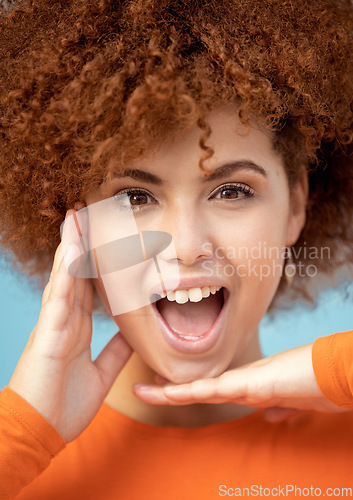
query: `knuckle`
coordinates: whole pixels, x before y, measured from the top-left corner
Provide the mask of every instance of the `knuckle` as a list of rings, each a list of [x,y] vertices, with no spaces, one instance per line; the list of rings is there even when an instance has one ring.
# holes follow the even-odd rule
[[[204,387],[203,382],[199,380],[196,380],[190,383],[190,394],[192,399],[198,399],[200,396],[204,391]]]
[[[224,392],[223,387],[224,389],[223,382],[223,381],[221,377],[217,377],[217,378],[212,379],[213,393],[216,397],[220,397],[224,395],[223,392]]]

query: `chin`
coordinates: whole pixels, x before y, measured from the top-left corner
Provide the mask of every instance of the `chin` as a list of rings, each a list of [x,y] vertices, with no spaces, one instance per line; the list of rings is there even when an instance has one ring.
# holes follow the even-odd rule
[[[152,365],[147,363],[152,369],[152,370],[171,382],[175,384],[189,383],[199,379],[211,378],[219,376],[227,370],[229,363],[227,359],[226,360],[224,355],[223,358],[217,360],[211,357],[207,360],[194,359],[192,360],[173,360],[168,363],[168,367],[164,366],[163,367]]]

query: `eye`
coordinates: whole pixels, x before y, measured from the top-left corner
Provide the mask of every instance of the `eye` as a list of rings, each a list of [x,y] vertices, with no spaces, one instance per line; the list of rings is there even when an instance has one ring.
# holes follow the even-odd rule
[[[114,199],[119,208],[119,209],[136,211],[141,209],[146,206],[156,202],[155,198],[148,192],[144,190],[138,189],[127,189],[119,192],[114,195]]]
[[[233,184],[226,184],[219,187],[211,193],[210,199],[219,199],[227,201],[228,200],[230,201],[254,196],[255,190],[249,186],[245,184],[239,183]]]

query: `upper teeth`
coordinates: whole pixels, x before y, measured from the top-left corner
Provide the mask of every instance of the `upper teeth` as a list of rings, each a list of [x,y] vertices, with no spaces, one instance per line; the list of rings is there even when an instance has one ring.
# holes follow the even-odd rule
[[[198,287],[182,290],[171,291],[166,294],[160,294],[161,298],[167,297],[168,301],[175,301],[180,304],[186,303],[188,300],[192,302],[197,302],[202,300],[202,298],[207,298],[210,294],[214,294],[222,288],[221,286],[207,286],[200,288],[196,288]]]

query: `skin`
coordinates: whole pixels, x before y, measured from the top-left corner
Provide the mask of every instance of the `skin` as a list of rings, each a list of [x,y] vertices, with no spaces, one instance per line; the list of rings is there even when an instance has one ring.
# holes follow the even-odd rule
[[[54,426],[68,443],[79,436],[95,416],[103,401],[125,414],[143,422],[159,425],[199,426],[227,420],[245,415],[257,407],[267,408],[271,419],[284,418],[297,409],[312,409],[320,411],[342,411],[322,395],[315,380],[311,362],[311,345],[303,346],[262,360],[258,342],[258,323],[274,296],[280,277],[277,273],[261,281],[245,276],[227,280],[231,304],[222,335],[214,347],[202,355],[185,356],[163,343],[150,306],[144,307],[143,316],[127,313],[114,319],[121,329],[93,362],[91,355],[93,284],[91,279],[77,278],[68,273],[61,243],[57,249],[49,281],[44,290],[40,315],[8,385],[14,391],[24,398]],[[139,168],[158,174],[172,184],[169,188],[162,187],[155,194],[159,202],[154,208],[153,227],[169,231],[173,236],[182,273],[199,273],[203,262],[209,258],[214,263],[215,255],[205,253],[201,244],[207,239],[213,246],[244,245],[251,248],[260,238],[269,244],[281,246],[294,244],[305,222],[305,201],[307,197],[307,180],[304,175],[290,196],[282,161],[272,149],[270,137],[258,127],[253,127],[249,136],[238,136],[230,114],[224,110],[211,116],[210,122],[215,133],[211,138],[216,154],[208,165],[211,169],[221,163],[247,158],[265,167],[268,172],[267,181],[249,172],[242,171],[207,186],[200,184],[198,130],[192,130],[170,142],[152,156],[139,163]],[[231,209],[209,197],[210,193],[222,184],[229,181],[247,183],[255,189],[257,197],[250,201],[236,199]],[[113,195],[124,187],[120,181],[89,194],[84,203],[89,204]],[[64,230],[74,243],[69,261],[79,256],[77,233],[68,216]],[[66,214],[71,215],[84,206],[79,203]],[[95,284],[104,302],[104,291],[97,280]],[[134,395],[130,386],[137,382],[144,384],[134,388]],[[192,382],[186,385],[171,385],[168,381],[175,383]],[[236,266],[242,262],[227,258]],[[136,185],[130,178],[127,185]]]
[[[276,292],[284,263],[283,254],[273,260],[263,255],[248,262],[247,255],[261,242],[264,248],[282,248],[295,244],[305,222],[305,205],[307,197],[307,183],[306,176],[296,187],[290,197],[287,179],[281,158],[273,150],[270,135],[258,126],[253,126],[248,135],[238,135],[235,130],[242,131],[230,108],[212,114],[209,119],[213,132],[209,142],[214,150],[214,156],[204,164],[210,170],[235,161],[247,160],[266,169],[266,176],[245,168],[229,173],[222,178],[204,182],[198,163],[201,152],[199,145],[200,130],[196,128],[170,140],[150,156],[129,165],[129,169],[139,169],[159,177],[163,182],[159,185],[126,177],[115,179],[86,195],[85,204],[91,205],[120,193],[126,188],[145,189],[154,196],[145,196],[133,212],[138,226],[172,233],[179,262],[180,276],[185,277],[209,276],[210,272],[223,275],[224,284],[230,292],[228,313],[221,336],[213,349],[199,355],[181,353],[171,348],[163,338],[151,305],[132,312],[113,317],[122,335],[135,352],[132,359],[109,393],[106,402],[116,409],[136,419],[144,418],[147,423],[170,425],[190,425],[190,421],[209,423],[242,416],[253,411],[249,407],[225,404],[215,408],[197,405],[192,408],[146,408],[131,394],[130,387],[134,382],[152,382],[155,374],[175,383],[181,383],[220,375],[229,370],[262,358],[258,338],[258,326]],[[242,183],[254,189],[254,196],[247,196],[241,191],[233,191],[239,197],[232,200],[225,199],[219,188],[227,183]],[[137,386],[134,394],[150,403],[162,401],[148,396],[148,388]],[[95,285],[108,312],[109,306],[102,279],[97,279]],[[104,230],[101,223],[89,228],[99,241],[99,232]],[[272,265],[276,266],[269,276],[260,280],[258,275]],[[115,214],[109,219],[108,213],[105,227],[113,227]],[[248,263],[256,268],[256,274],[246,273]],[[239,269],[239,275],[227,276],[229,270]],[[126,194],[123,203],[128,204],[131,199]]]

